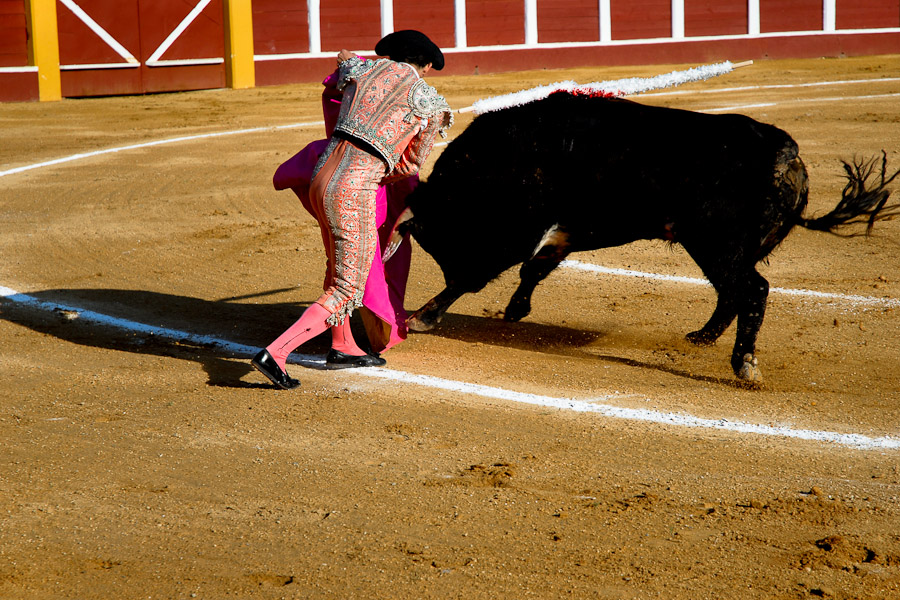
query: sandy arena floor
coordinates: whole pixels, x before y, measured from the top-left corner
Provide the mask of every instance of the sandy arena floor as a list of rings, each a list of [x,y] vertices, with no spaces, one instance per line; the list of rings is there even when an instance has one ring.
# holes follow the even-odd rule
[[[517,272],[506,273],[480,293],[462,298],[435,332],[415,335],[385,355],[389,365],[375,373],[336,372],[291,365],[304,385],[291,393],[274,389],[249,366],[247,351],[270,342],[318,296],[324,263],[317,226],[290,193],[272,190],[274,168],[322,133],[318,84],[0,106],[0,287],[0,465],[0,599],[273,598],[450,598],[889,599],[900,595],[900,218],[878,224],[874,236],[847,239],[796,229],[760,270],[774,288],[757,349],[766,381],[757,391],[738,386],[728,363],[734,328],[715,347],[695,348],[682,337],[704,323],[714,307],[714,292],[705,285],[560,267],[538,288],[531,316],[515,325],[498,318],[517,282]],[[900,168],[900,55],[826,60],[764,61],[712,80],[638,98],[641,102],[707,111],[741,112],[786,129],[798,142],[811,176],[810,215],[833,208],[844,184],[840,160],[886,152],[890,167]],[[583,82],[664,73],[690,64],[430,78],[455,108],[497,94],[567,79]],[[579,254],[576,260],[609,268],[697,278],[701,274],[685,252],[658,242]],[[406,308],[415,309],[443,287],[435,262],[416,247]],[[16,172],[7,172],[58,158],[168,140]],[[137,330],[137,323],[182,332],[173,337]],[[318,339],[300,351],[322,356],[328,341]],[[465,114],[451,134],[458,134],[473,118]]]

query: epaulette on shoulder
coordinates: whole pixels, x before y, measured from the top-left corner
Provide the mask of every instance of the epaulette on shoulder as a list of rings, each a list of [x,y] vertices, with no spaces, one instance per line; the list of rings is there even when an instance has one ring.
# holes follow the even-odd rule
[[[359,76],[373,68],[378,61],[371,60],[356,56],[354,56],[340,63],[339,68],[339,80],[337,86],[338,91],[343,91],[351,80],[357,80]]]
[[[423,118],[431,118],[442,112],[446,112],[451,110],[444,97],[438,94],[437,90],[420,79],[410,88],[408,99],[410,105],[416,115]]]
[[[433,119],[439,117],[445,120],[439,130],[441,137],[446,137],[446,131],[453,123],[453,114],[451,109],[444,97],[439,94],[436,89],[420,79],[411,87],[408,97],[409,104],[414,114],[421,118]],[[449,115],[449,119],[444,119],[444,115]]]

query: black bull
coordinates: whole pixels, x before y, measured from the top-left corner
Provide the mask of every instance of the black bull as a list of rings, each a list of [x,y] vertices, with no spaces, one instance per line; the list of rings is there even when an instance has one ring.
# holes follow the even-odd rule
[[[843,164],[849,180],[837,209],[814,221],[803,218],[808,192],[807,172],[794,140],[782,130],[741,115],[715,115],[647,106],[626,100],[583,97],[560,93],[530,104],[480,115],[437,159],[432,174],[408,199],[414,216],[405,226],[442,269],[447,287],[408,319],[412,331],[433,329],[449,306],[463,294],[477,292],[508,268],[521,263],[521,282],[505,310],[505,320],[518,321],[530,313],[533,289],[572,252],[619,246],[639,239],[659,239],[683,246],[718,293],[717,305],[706,325],[686,337],[695,344],[713,344],[737,317],[737,333],[730,364],[740,379],[759,380],[755,344],[765,313],[769,284],[755,269],[796,225],[832,232],[837,226],[884,218],[888,194],[883,161],[880,181],[869,190],[865,186],[878,161]]]

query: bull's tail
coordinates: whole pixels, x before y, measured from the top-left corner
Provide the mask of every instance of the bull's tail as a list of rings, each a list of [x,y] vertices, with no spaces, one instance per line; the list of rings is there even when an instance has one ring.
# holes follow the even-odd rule
[[[877,170],[878,158],[874,157],[868,160],[854,160],[852,165],[842,160],[848,181],[842,192],[842,198],[836,208],[824,216],[814,219],[800,218],[799,224],[807,228],[826,232],[847,237],[853,237],[860,234],[842,234],[838,229],[852,224],[867,223],[866,236],[870,233],[875,222],[900,214],[900,204],[886,205],[891,192],[887,187],[900,173],[900,169],[888,177],[886,173],[886,153],[882,151],[880,173],[871,188],[868,181]]]

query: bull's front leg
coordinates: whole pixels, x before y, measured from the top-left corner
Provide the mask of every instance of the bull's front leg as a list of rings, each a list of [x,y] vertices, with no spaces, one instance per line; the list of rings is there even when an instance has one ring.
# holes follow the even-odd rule
[[[504,312],[504,320],[515,322],[525,318],[531,311],[531,297],[538,284],[544,279],[569,255],[571,246],[568,233],[560,224],[555,224],[546,231],[529,259],[524,262],[520,270],[520,284],[512,296]]]
[[[461,289],[451,286],[449,286],[427,302],[407,319],[407,326],[411,331],[422,332],[429,331],[435,328],[442,318],[447,309],[464,293]]]

